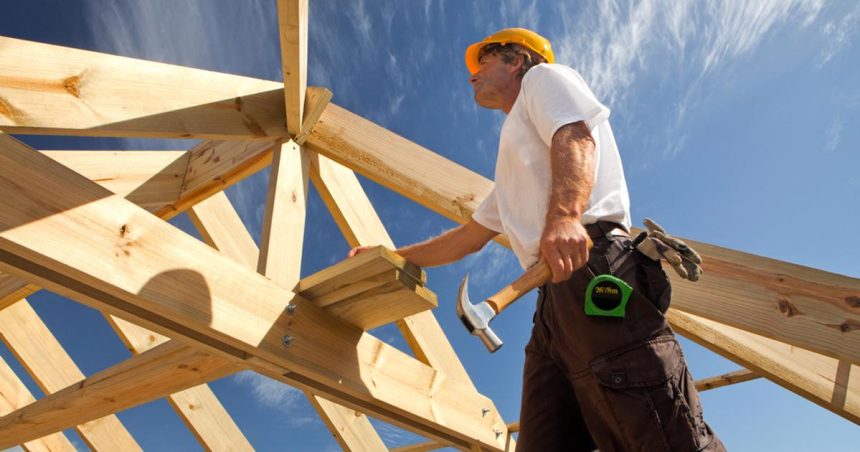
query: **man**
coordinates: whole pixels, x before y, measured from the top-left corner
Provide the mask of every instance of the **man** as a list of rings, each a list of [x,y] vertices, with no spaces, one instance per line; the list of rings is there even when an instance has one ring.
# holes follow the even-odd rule
[[[480,205],[469,222],[428,241],[398,249],[397,253],[419,266],[435,266],[455,261],[478,250],[499,233],[506,234],[523,269],[544,259],[552,269],[552,281],[540,289],[531,340],[526,349],[518,450],[532,451],[617,450],[724,450],[722,444],[704,421],[698,397],[678,343],[663,316],[669,304],[670,286],[659,262],[640,253],[629,239],[630,219],[628,194],[619,153],[608,121],[609,109],[599,103],[580,75],[571,68],[555,64],[549,41],[532,31],[516,28],[501,30],[466,49],[466,59],[476,103],[486,108],[502,110],[507,115],[501,131],[494,189]],[[621,318],[587,314],[584,305],[589,281],[601,274],[614,275],[634,288]],[[351,256],[365,248],[355,248]]]

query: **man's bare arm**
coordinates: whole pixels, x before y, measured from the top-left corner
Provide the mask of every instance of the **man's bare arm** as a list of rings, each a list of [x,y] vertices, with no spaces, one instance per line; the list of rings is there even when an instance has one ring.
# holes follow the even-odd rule
[[[465,224],[447,231],[441,235],[420,243],[397,249],[395,252],[414,264],[423,267],[433,267],[453,262],[463,258],[467,255],[479,251],[489,241],[499,234],[481,225],[473,220],[471,220]],[[349,252],[350,257],[370,247],[358,247]]]
[[[551,147],[551,190],[545,227],[541,240],[541,255],[551,267],[553,275],[553,282],[560,282],[569,278],[572,273],[587,263],[588,259],[587,234],[580,221],[594,184],[594,156],[595,144],[585,123],[581,121],[563,126],[553,136]]]

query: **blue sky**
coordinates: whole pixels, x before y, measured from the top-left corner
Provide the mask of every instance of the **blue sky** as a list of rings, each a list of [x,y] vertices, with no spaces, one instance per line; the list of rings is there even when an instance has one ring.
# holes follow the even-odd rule
[[[578,69],[609,108],[630,188],[634,223],[651,216],[677,235],[860,278],[856,229],[860,221],[860,3],[853,1],[548,1],[424,1],[310,0],[309,83],[330,88],[337,103],[490,178],[502,115],[475,107],[461,55],[465,46],[505,26],[526,26],[539,31],[553,42],[558,61]],[[0,26],[2,35],[275,80],[282,80],[274,0],[97,0],[61,1],[33,0],[4,5]],[[463,262],[429,271],[429,285],[441,300],[436,315],[481,391],[493,399],[507,421],[517,419],[524,345],[530,332],[533,294],[493,322],[507,344],[492,356],[455,319],[453,303],[459,278],[472,271],[472,297],[490,293],[520,272],[511,252],[492,244]],[[756,381],[703,393],[705,416],[731,450],[843,450],[860,440],[857,426],[767,381]],[[250,441],[260,450],[332,451],[338,448],[301,393],[247,372],[211,384]],[[126,359],[128,354],[97,312],[44,292],[29,299],[87,375]],[[398,246],[425,239],[454,225],[449,221],[363,178],[363,185]],[[200,447],[165,402],[159,401],[118,414],[141,445],[150,450],[192,450]],[[309,274],[343,258],[348,248],[316,193],[310,194],[303,274]],[[192,141],[21,137],[40,149],[188,149]],[[258,239],[268,174],[267,170],[227,191],[254,236]],[[685,340],[685,351],[696,379],[738,369],[735,365]],[[413,435],[380,423],[379,432],[391,447],[419,440]],[[406,347],[395,328],[383,327],[373,333],[399,347]],[[174,223],[193,234],[185,217]],[[15,362],[5,348],[0,351],[10,364]],[[40,394],[18,365],[19,374]]]

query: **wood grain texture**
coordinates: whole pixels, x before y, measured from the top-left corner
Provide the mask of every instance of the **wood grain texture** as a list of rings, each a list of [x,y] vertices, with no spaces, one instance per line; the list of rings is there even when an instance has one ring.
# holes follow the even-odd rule
[[[35,398],[4,360],[0,357],[0,416],[4,416],[20,408],[35,402]],[[61,431],[23,443],[23,448],[29,452],[56,451],[73,452],[77,450]]]
[[[282,137],[288,134],[285,126],[283,85],[279,83],[232,75],[4,37],[0,37],[0,129],[9,133],[133,137],[193,138],[219,140]]]
[[[277,0],[278,22],[283,72],[286,121],[288,131],[290,135],[295,136],[301,132],[304,111],[307,77],[308,27],[308,0]]]
[[[27,300],[23,299],[0,312],[0,335],[5,343],[43,391],[47,394],[51,394],[83,380],[85,377],[74,362],[31,306]],[[98,450],[126,450],[130,451],[141,450],[138,444],[115,415],[110,414],[102,418],[89,421],[75,427],[83,440],[90,448]]]
[[[696,388],[699,392],[727,386],[760,378],[762,377],[747,369],[743,369],[731,372],[713,377],[710,377],[698,380],[694,382]]]
[[[288,379],[314,392],[413,428],[443,442],[468,446],[476,442],[493,449],[501,448],[493,429],[504,427],[495,411],[481,417],[481,410],[491,401],[440,373],[292,294],[265,278],[228,259],[129,202],[8,137],[0,135],[0,191],[24,186],[27,194],[14,201],[0,198],[0,267],[70,297],[162,333],[192,341],[215,352],[238,359],[257,357],[261,368],[270,362],[283,371]],[[290,301],[298,307],[291,316],[284,311]],[[290,347],[284,347],[283,336],[295,338]],[[74,250],[64,250],[60,243],[76,243]]]
[[[55,151],[40,151],[45,155],[81,174],[111,191],[122,195],[132,202],[148,210],[162,207],[165,203],[174,202],[178,199],[184,175],[188,162],[188,154],[184,151],[77,151],[57,150]]]
[[[272,165],[264,215],[257,271],[291,291],[301,277],[301,262],[306,214],[306,204],[308,184],[308,170],[309,164],[306,154],[296,143],[291,140],[282,144],[275,155]]]
[[[856,363],[860,360],[860,280],[701,243],[689,241],[704,256],[705,275],[697,284],[676,281],[673,305],[680,309],[781,341]],[[309,148],[359,172],[371,179],[459,223],[467,222],[475,208],[492,188],[492,182],[385,129],[332,104],[326,110],[307,142]]]
[[[674,310],[670,310],[667,316],[676,330],[703,346],[835,413],[855,423],[860,423],[860,368],[856,365],[766,338],[700,317]]]

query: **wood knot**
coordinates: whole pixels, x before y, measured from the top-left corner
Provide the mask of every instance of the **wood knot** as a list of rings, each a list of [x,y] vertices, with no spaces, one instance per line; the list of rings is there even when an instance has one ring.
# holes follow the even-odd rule
[[[846,320],[839,324],[831,324],[825,325],[833,328],[837,329],[841,332],[846,333],[856,330],[860,329],[860,322],[852,320]]]
[[[785,317],[789,318],[798,315],[802,314],[789,300],[783,297],[779,299],[778,304],[778,309]]]
[[[238,111],[242,111],[244,102],[242,98],[243,97],[236,97],[234,100],[234,105],[236,110]]]
[[[80,84],[82,76],[80,75],[76,75],[63,79],[62,82],[64,89],[70,94],[77,98],[80,98]]]
[[[120,237],[125,237],[129,230],[129,229],[128,225],[125,225],[125,224],[120,227]]]
[[[849,307],[854,308],[860,308],[860,297],[856,296],[849,296],[845,298],[845,300]]]

